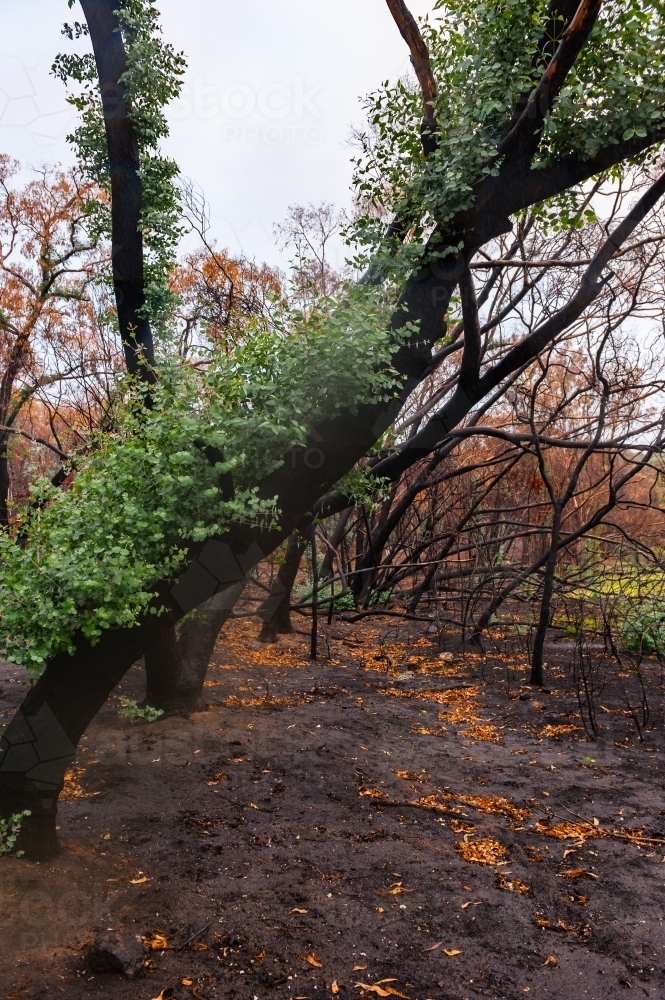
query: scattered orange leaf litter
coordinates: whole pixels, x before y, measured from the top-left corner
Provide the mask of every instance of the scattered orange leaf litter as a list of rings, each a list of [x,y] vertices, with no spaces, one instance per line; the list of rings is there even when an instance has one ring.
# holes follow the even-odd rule
[[[508,854],[507,848],[494,838],[489,837],[474,841],[466,838],[456,843],[455,848],[464,860],[471,863],[495,866],[509,863],[505,860]]]
[[[71,768],[65,774],[63,790],[60,795],[60,801],[64,801],[91,797],[92,793],[86,792],[80,785],[80,779],[85,773],[84,768]]]

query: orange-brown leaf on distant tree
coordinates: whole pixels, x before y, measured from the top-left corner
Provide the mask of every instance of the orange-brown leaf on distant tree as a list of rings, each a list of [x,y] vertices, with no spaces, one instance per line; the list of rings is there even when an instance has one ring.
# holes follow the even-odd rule
[[[89,204],[103,200],[104,195],[76,171],[43,166],[23,187],[15,181],[19,164],[0,154],[0,523],[8,523],[10,498],[19,503],[26,500],[30,481],[37,475],[51,473],[71,448],[79,445],[103,417],[114,372],[122,366],[114,326],[108,319],[113,312],[102,281],[104,267],[110,263],[110,250],[98,237],[90,235]]]

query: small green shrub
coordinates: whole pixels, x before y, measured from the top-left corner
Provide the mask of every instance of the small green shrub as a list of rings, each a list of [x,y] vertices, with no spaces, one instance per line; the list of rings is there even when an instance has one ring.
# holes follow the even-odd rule
[[[339,612],[350,611],[356,611],[356,606],[355,599],[352,593],[350,592],[337,597],[334,603],[334,610]]]
[[[619,630],[619,636],[622,644],[626,650],[632,653],[641,653],[647,655],[655,655],[665,653],[665,602],[653,599],[638,604],[627,610],[622,619]]]
[[[23,820],[31,815],[31,811],[27,810],[13,815],[6,819],[0,818],[0,856],[8,855],[12,853],[17,842]],[[16,851],[16,857],[21,857],[25,853],[22,851]]]
[[[391,590],[382,590],[384,591],[377,592],[373,594],[369,602],[370,606],[383,605],[387,603],[391,596]]]
[[[123,697],[121,700],[121,705],[120,714],[122,718],[133,723],[140,721],[146,721],[150,723],[157,721],[164,713],[163,711],[146,705],[145,707],[141,708],[136,701]]]

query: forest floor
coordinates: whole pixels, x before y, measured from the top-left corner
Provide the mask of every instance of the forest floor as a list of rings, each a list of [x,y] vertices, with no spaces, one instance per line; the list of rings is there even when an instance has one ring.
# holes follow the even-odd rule
[[[571,646],[548,646],[547,693],[530,693],[523,654],[486,655],[459,653],[447,664],[417,623],[332,623],[315,663],[309,660],[307,636],[294,634],[267,648],[256,643],[257,623],[237,618],[220,641],[206,687],[208,709],[192,716],[131,725],[119,718],[119,696],[142,698],[142,671],[132,669],[90,728],[71,772],[59,819],[63,852],[54,864],[37,864],[11,858],[0,861],[0,1000],[55,998],[244,1000],[403,997],[418,1000],[493,998],[560,1000],[665,997],[665,791],[661,761],[665,755],[664,691],[657,664],[645,665],[651,718],[642,743],[617,686],[608,683],[597,699],[600,735],[594,743],[586,738],[567,666]],[[146,944],[146,969],[134,982],[116,974],[94,975],[86,964],[86,949],[97,932],[109,929],[140,935]],[[24,678],[19,669],[2,665],[0,709],[7,720],[22,698]],[[620,678],[637,701],[631,677]]]

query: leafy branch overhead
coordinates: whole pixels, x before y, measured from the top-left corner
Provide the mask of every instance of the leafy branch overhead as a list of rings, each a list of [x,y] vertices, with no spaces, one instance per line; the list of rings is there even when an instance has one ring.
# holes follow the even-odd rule
[[[462,0],[437,0],[434,16],[420,25],[435,82],[426,91],[437,90],[431,105],[437,122],[436,147],[424,153],[420,138],[423,96],[421,72],[418,89],[407,79],[383,86],[365,100],[368,127],[358,135],[360,151],[355,160],[355,185],[362,202],[373,209],[358,220],[351,235],[371,253],[382,245],[383,231],[375,214],[394,213],[409,233],[405,264],[434,251],[473,245],[456,221],[472,209],[481,213],[504,188],[504,215],[544,200],[543,213],[550,214],[554,225],[566,226],[581,197],[575,185],[606,167],[647,155],[653,157],[665,133],[665,20],[662,4],[633,0],[617,3],[584,2],[580,5],[534,0],[489,0],[477,4]],[[511,195],[520,178],[524,183],[523,198],[513,206]],[[405,5],[387,0],[392,12]]]

